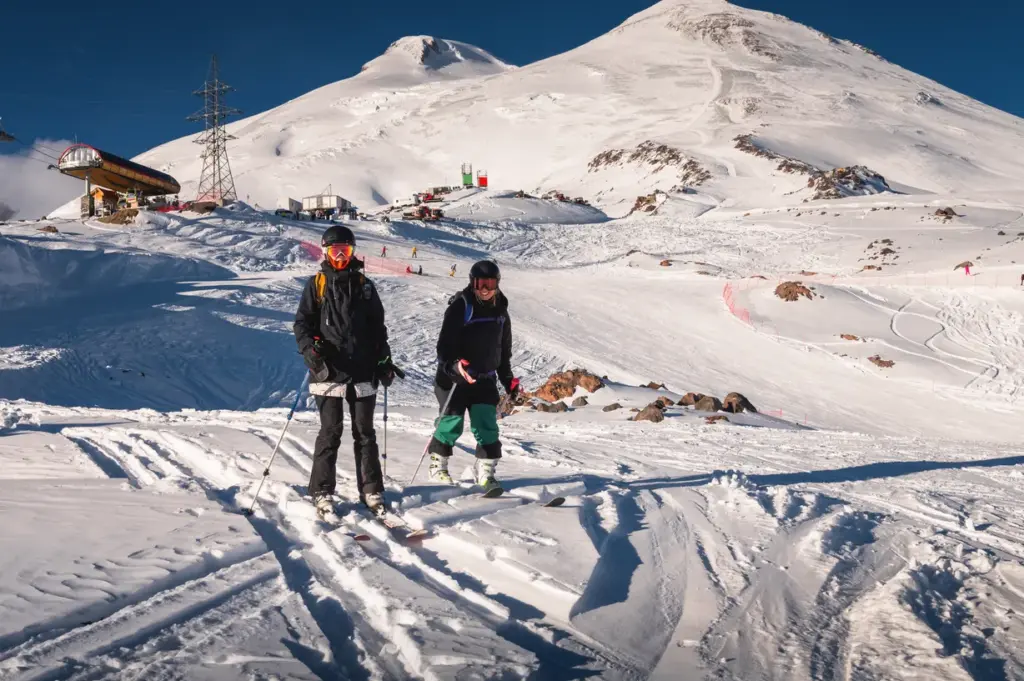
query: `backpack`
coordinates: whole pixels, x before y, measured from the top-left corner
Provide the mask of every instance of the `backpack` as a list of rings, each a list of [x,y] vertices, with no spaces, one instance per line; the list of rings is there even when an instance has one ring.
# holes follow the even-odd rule
[[[326,275],[322,272],[316,272],[314,279],[314,291],[315,301],[318,307],[322,306],[324,299],[326,287]],[[364,298],[368,301],[372,296],[372,284],[367,281],[364,274],[360,272],[360,284],[362,285]]]

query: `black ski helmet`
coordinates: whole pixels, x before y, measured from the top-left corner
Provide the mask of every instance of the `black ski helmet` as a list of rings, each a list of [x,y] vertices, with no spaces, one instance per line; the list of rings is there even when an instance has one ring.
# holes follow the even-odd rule
[[[356,242],[354,234],[348,227],[340,225],[333,225],[324,232],[322,237],[321,244],[325,248],[330,245],[339,243],[355,245]]]
[[[470,282],[480,279],[494,278],[500,282],[501,277],[500,270],[497,264],[489,260],[483,260],[475,263],[470,270],[469,277]]]

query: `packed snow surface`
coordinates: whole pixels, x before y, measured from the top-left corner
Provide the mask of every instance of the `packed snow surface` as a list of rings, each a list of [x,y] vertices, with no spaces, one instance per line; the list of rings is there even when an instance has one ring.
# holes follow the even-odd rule
[[[65,219],[0,224],[0,679],[772,679],[894,679],[1004,681],[1024,678],[1024,420],[1024,202],[1019,121],[781,17],[702,0],[661,3],[576,51],[518,69],[464,43],[424,37],[401,39],[360,74],[233,125],[236,180],[254,199],[208,214],[143,212],[131,226]],[[386,496],[412,527],[429,531],[422,544],[407,544],[366,517],[359,506],[346,434],[339,459],[340,523],[318,521],[305,494],[319,417],[304,391],[258,499],[253,498],[305,372],[290,329],[301,288],[316,269],[323,222],[291,221],[261,209],[280,195],[314,193],[332,181],[373,216],[347,222],[385,306],[394,360],[408,372],[388,393]],[[451,464],[461,486],[441,487],[413,474],[438,410],[431,386],[439,321],[474,260],[496,259],[512,315],[514,371],[532,391],[558,369],[587,368],[607,383],[559,414],[523,409],[502,419],[501,499],[481,500],[468,483],[474,443],[467,432]],[[502,181],[444,196],[441,221],[410,221],[384,204],[444,182],[468,157]],[[182,139],[143,155],[187,184],[199,176],[194,147]],[[748,397],[758,413],[716,414],[677,404],[688,391],[723,398],[734,390]],[[659,423],[632,419],[658,397],[671,402]],[[384,446],[383,399],[377,400],[377,437]],[[551,189],[588,203],[542,198]],[[843,199],[812,199],[833,188]]]

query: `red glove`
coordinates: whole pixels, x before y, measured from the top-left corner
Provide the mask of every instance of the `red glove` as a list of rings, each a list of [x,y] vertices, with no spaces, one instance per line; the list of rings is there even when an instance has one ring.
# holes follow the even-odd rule
[[[520,380],[514,377],[511,381],[507,389],[507,392],[511,398],[516,398],[520,391]]]
[[[477,381],[468,372],[469,360],[461,359],[455,363],[455,366],[457,377],[467,384],[473,384]]]

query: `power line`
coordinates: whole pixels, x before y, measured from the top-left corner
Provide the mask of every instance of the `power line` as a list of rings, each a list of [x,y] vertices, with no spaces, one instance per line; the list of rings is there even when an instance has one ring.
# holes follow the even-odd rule
[[[211,60],[210,75],[202,89],[194,91],[194,95],[204,97],[204,109],[188,117],[189,121],[204,121],[205,131],[193,142],[206,146],[202,154],[203,166],[196,201],[212,201],[220,203],[227,203],[238,199],[227,153],[227,141],[236,138],[226,132],[222,122],[229,116],[243,113],[239,110],[225,106],[223,102],[224,94],[235,89],[219,80],[217,59],[215,54]]]

